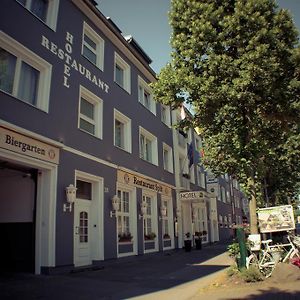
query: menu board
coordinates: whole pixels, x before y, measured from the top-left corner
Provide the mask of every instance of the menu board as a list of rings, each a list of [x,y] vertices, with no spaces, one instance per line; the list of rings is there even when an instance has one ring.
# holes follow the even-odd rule
[[[293,230],[295,229],[295,225],[293,209],[292,205],[283,205],[285,206],[280,206],[257,209],[260,232],[263,233],[282,231]]]

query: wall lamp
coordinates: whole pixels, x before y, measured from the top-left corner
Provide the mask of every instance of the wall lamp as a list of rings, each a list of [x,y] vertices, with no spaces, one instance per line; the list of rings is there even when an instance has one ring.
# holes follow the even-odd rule
[[[72,210],[72,205],[75,201],[76,197],[76,192],[77,188],[72,184],[65,188],[66,192],[67,203],[64,203],[63,207],[63,211],[65,212],[67,211],[71,212]]]
[[[146,214],[147,210],[147,205],[146,201],[142,201],[140,205],[140,210],[139,219],[142,219],[145,214]]]
[[[119,209],[120,202],[120,198],[116,195],[114,195],[111,200],[112,206],[112,210],[110,211],[110,215],[111,219],[112,217],[116,217],[116,213]]]
[[[166,218],[167,212],[167,207],[163,205],[160,207],[160,215],[159,220],[161,221],[165,216]]]

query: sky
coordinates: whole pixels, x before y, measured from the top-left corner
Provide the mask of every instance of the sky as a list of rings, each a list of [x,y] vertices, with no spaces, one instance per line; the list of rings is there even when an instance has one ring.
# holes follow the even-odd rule
[[[98,4],[98,8],[106,17],[110,17],[120,29],[124,35],[132,35],[133,37],[152,60],[152,64],[150,65],[157,74],[164,65],[170,60],[170,56],[171,48],[169,44],[171,32],[171,29],[169,25],[168,14],[170,7],[170,0],[97,0]],[[294,20],[294,22],[300,34],[300,0],[276,0],[279,7],[289,10]]]

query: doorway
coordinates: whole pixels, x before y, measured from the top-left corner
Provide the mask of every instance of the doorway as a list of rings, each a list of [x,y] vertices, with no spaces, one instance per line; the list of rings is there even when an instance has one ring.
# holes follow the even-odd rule
[[[7,272],[29,272],[34,273],[35,269],[35,243],[36,221],[36,206],[37,184],[37,169],[31,168],[5,161],[0,161],[0,227],[1,235],[0,260],[0,270]]]

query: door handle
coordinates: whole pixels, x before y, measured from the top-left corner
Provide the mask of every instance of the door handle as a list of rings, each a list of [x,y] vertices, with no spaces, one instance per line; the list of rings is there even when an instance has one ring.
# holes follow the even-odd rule
[[[79,227],[77,225],[75,228],[75,234],[79,234]]]

